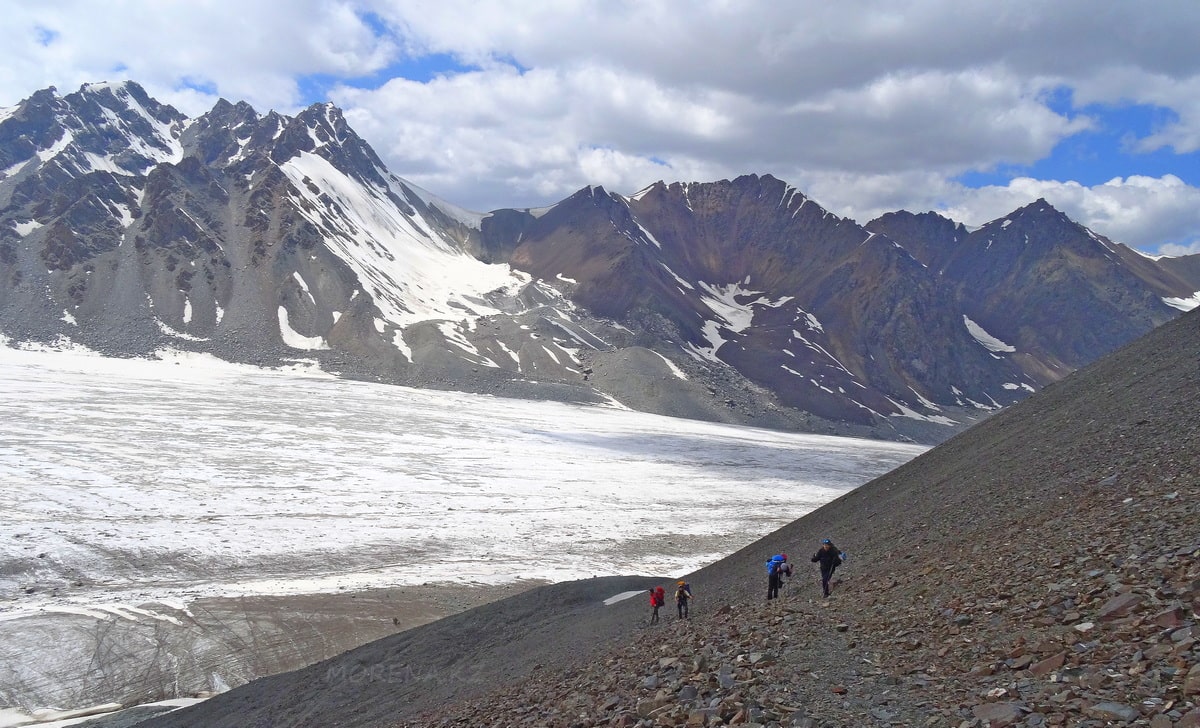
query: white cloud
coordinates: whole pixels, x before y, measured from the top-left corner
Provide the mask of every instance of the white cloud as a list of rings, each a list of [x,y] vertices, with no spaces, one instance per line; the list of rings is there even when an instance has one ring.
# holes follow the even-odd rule
[[[1023,81],[1000,67],[956,72],[915,72],[887,74],[860,88],[840,89],[796,103],[779,117],[783,130],[760,138],[763,152],[787,146],[788,135],[800,144],[793,161],[802,167],[816,164],[826,168],[880,173],[932,169],[955,173],[967,169],[987,168],[1001,162],[1029,164],[1047,155],[1060,140],[1092,125],[1086,118],[1069,119],[1046,108],[1041,98],[1046,90],[1039,81]]]
[[[509,65],[434,79],[426,84],[396,78],[375,91],[343,87],[333,90],[333,100],[347,109],[347,118],[397,173],[460,204],[478,209],[535,205],[561,198],[588,184],[602,184],[616,191],[631,191],[655,179],[724,173],[724,167],[695,161],[682,154],[669,164],[654,159],[667,148],[716,144],[730,122],[713,98],[657,87],[649,79],[624,79],[603,68],[582,67],[569,70],[532,70],[521,74]]]
[[[1129,150],[1171,155],[1200,151],[1200,4],[1187,0],[1096,7],[1092,0],[1012,0],[999,6],[936,0],[846,3],[700,0],[687,6],[630,0],[476,1],[296,0],[285,11],[269,0],[181,3],[130,0],[117,7],[78,0],[42,4],[0,0],[0,104],[9,104],[50,83],[66,93],[85,81],[133,77],[157,97],[194,116],[210,107],[217,95],[287,112],[304,102],[303,77],[319,75],[348,118],[393,171],[458,204],[477,209],[546,205],[590,183],[629,193],[656,179],[704,181],[750,172],[770,173],[792,182],[837,213],[863,220],[890,208],[960,212],[969,223],[1000,215],[1041,196],[1105,235],[1137,245],[1190,244],[1200,233],[1193,213],[1197,180],[1139,176],[1135,167],[1106,184],[1015,179],[1005,185],[970,191],[952,180],[966,172],[1013,168],[1043,160],[1065,139],[1110,140],[1111,110],[1133,103],[1161,108],[1163,122],[1151,129],[1129,129],[1124,140]],[[389,78],[388,64],[420,59],[441,53],[473,68],[421,82]]]
[[[377,37],[356,11],[356,3],[331,0],[293,0],[284,8],[271,0],[246,0],[205,3],[168,3],[145,0],[127,2],[118,7],[84,0],[38,3],[2,0],[0,8],[5,20],[0,29],[0,96],[15,102],[37,89],[56,84],[62,94],[73,91],[83,82],[132,79],[142,84],[158,99],[179,105],[180,110],[193,115],[208,110],[219,95],[249,102],[260,109],[292,110],[302,100],[296,76],[315,73],[359,75],[383,68],[398,53],[393,40]]]
[[[967,190],[962,186],[933,171],[918,171],[889,174],[866,174],[832,171],[802,171],[796,177],[788,178],[810,197],[827,209],[863,224],[886,212],[905,209],[916,212],[947,210],[950,200],[958,200]]]
[[[969,188],[931,173],[879,176],[833,175],[814,177],[807,186],[813,197],[830,209],[864,223],[888,211],[904,208],[917,212],[932,210],[970,226],[978,226],[1003,216],[1041,197],[1076,221],[1117,242],[1164,255],[1179,255],[1200,250],[1200,188],[1188,185],[1172,174],[1161,177],[1131,176],[1088,187],[1075,182],[1017,178],[1004,185]]]
[[[1152,251],[1165,242],[1195,245],[1200,236],[1200,188],[1189,186],[1173,174],[1157,178],[1138,176],[1113,179],[1101,184],[1088,187],[1074,182],[1062,182],[1017,178],[1004,187],[989,187],[966,191],[961,202],[946,211],[953,217],[969,223],[979,223],[1002,216],[1018,205],[1042,197],[1073,219],[1116,241]]]
[[[1135,102],[1174,110],[1175,118],[1162,124],[1148,135],[1135,141],[1134,145],[1139,151],[1148,152],[1169,147],[1180,153],[1200,151],[1200,74],[1182,80],[1169,78],[1159,74],[1148,77],[1144,74],[1130,74],[1135,77],[1129,80],[1129,87],[1124,95]]]
[[[1196,239],[1189,244],[1173,244],[1169,243],[1161,245],[1158,249],[1158,254],[1168,256],[1179,256],[1200,254],[1200,239]]]
[[[1161,199],[1141,199],[1138,178],[1103,186],[1016,180],[1006,186],[973,191],[951,180],[962,172],[1036,163],[1069,137],[1103,124],[1090,116],[1065,113],[1051,103],[1054,92],[1075,87],[1079,104],[1152,103],[1178,109],[1181,121],[1189,118],[1184,82],[1197,71],[1188,8],[1155,13],[1129,7],[1098,13],[1084,2],[1006,4],[1004,9],[925,1],[906,5],[902,13],[886,2],[848,8],[814,3],[800,9],[768,3],[704,3],[683,14],[653,3],[611,3],[603,13],[591,3],[489,4],[485,9],[448,2],[417,12],[385,2],[376,9],[425,52],[449,53],[486,70],[418,89],[408,85],[354,93],[355,121],[401,173],[468,203],[486,207],[545,203],[594,182],[628,193],[655,179],[709,180],[750,172],[769,172],[795,183],[837,213],[863,220],[889,209],[937,209],[964,214],[968,222],[982,222],[1042,196],[1111,237],[1145,247],[1197,235],[1184,203],[1195,188],[1161,183]],[[1145,148],[1170,143],[1187,150],[1183,121],[1133,143]],[[388,124],[406,131],[418,124],[423,145],[387,133]],[[495,182],[477,185],[453,170],[466,162],[474,179]],[[494,114],[486,124],[471,124],[481,106]],[[421,119],[397,121],[396,106]],[[508,59],[531,71],[521,75],[504,64]]]

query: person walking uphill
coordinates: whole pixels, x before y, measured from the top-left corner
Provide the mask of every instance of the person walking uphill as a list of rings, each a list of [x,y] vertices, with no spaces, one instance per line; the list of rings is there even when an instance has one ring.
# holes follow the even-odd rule
[[[650,590],[650,602],[653,609],[650,623],[655,624],[659,622],[659,608],[665,604],[665,591],[662,585]]]
[[[823,540],[822,545],[810,561],[819,563],[823,590],[825,598],[830,595],[830,581],[837,566],[842,563],[839,550],[833,544],[829,538]]]
[[[768,592],[767,599],[770,600],[778,598],[783,576],[791,576],[791,566],[787,561],[787,555],[782,553],[774,556],[766,562],[766,566],[768,574]]]
[[[690,589],[690,585],[681,579],[677,584],[677,588],[675,594],[678,615],[679,619],[687,619],[689,616],[689,602],[693,597]]]

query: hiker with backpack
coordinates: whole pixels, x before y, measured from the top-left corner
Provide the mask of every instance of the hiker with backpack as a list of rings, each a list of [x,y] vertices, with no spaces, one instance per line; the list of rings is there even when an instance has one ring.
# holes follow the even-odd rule
[[[830,581],[837,566],[843,562],[840,552],[830,539],[826,538],[822,542],[821,546],[811,559],[812,563],[819,563],[824,597],[830,597]]]
[[[784,576],[791,576],[792,568],[788,562],[786,553],[782,553],[774,556],[766,562],[766,566],[768,575],[768,593],[767,597],[768,601],[779,597],[779,591],[782,584],[782,580]]]
[[[650,590],[650,602],[653,609],[650,624],[655,624],[659,622],[659,608],[665,604],[665,591],[662,585]]]
[[[693,596],[690,589],[690,585],[686,581],[680,580],[677,584],[677,588],[675,594],[678,616],[679,619],[688,619],[689,615],[689,603]]]

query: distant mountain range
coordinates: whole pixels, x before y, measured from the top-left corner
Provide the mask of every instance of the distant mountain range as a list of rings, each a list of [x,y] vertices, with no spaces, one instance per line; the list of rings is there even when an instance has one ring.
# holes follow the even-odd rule
[[[69,340],[117,355],[148,355],[165,346],[213,353],[221,358],[273,366],[304,358],[342,376],[401,384],[570,401],[604,402],[672,415],[800,430],[938,442],[966,425],[1059,379],[1200,303],[1200,256],[1152,259],[1076,223],[1041,199],[974,230],[935,214],[890,213],[863,225],[832,214],[782,180],[752,175],[709,183],[656,183],[629,197],[590,186],[548,208],[468,212],[394,176],[331,104],[317,104],[292,117],[223,101],[195,120],[153,100],[136,83],[86,85],[63,97],[51,87],[0,113],[0,332],[12,342]]]

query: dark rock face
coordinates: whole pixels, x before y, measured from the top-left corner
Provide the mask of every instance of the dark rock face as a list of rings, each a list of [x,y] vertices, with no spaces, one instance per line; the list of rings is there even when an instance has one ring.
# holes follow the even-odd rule
[[[950,291],[958,308],[992,335],[1016,348],[1014,359],[1024,374],[1038,386],[1052,382],[1176,316],[1162,298],[1192,296],[1200,280],[1184,271],[1162,266],[1077,224],[1040,199],[973,232],[933,214],[893,213],[868,223],[868,228],[893,237],[907,248],[920,249],[920,258]]]
[[[15,340],[69,339],[118,355],[146,355],[165,345],[207,351],[229,359],[269,365],[303,355],[342,375],[412,385],[582,401],[613,397],[635,407],[718,420],[820,432],[937,442],[1179,314],[1164,299],[1189,299],[1200,288],[1200,268],[1187,260],[1154,261],[1088,231],[1040,201],[974,231],[933,214],[891,213],[865,226],[837,217],[779,179],[752,175],[706,184],[657,183],[629,198],[591,186],[547,209],[468,213],[395,178],[331,104],[316,104],[292,118],[224,101],[192,121],[152,99],[135,83],[88,85],[62,98],[52,89],[36,93],[0,120],[0,333]],[[659,356],[671,362],[672,387],[654,387],[663,376]]]
[[[629,199],[588,187],[521,228],[520,241],[508,260],[544,280],[563,275],[576,283],[571,299],[594,311],[621,321],[650,313],[671,328],[670,338],[694,358],[720,361],[776,395],[781,403],[832,420],[870,424],[901,414],[934,415],[953,408],[1008,405],[1178,314],[1162,298],[1190,296],[1200,284],[1075,224],[1041,200],[975,232],[935,214],[894,213],[862,227],[832,215],[785,183],[770,177],[749,176],[710,184],[656,184]],[[992,348],[980,344],[971,327],[997,340]]]

